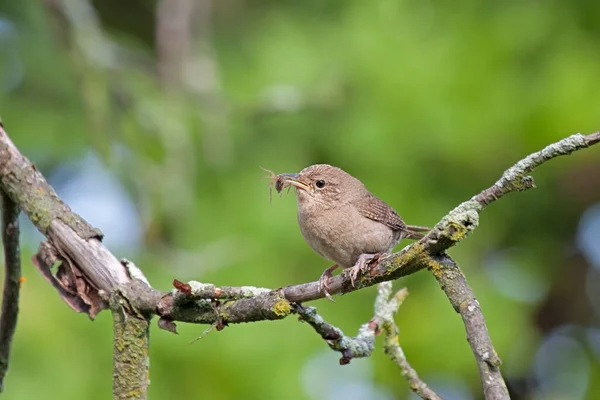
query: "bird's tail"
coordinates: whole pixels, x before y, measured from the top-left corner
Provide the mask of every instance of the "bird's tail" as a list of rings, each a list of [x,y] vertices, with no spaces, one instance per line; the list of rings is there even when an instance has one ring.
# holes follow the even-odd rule
[[[421,226],[411,225],[407,225],[405,229],[405,234],[406,234],[405,238],[410,239],[418,240],[424,237],[431,229],[432,228]]]

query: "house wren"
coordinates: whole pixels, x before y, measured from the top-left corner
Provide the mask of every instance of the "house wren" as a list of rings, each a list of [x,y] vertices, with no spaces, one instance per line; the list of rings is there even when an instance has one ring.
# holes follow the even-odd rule
[[[278,193],[286,186],[294,186],[296,190],[298,210],[298,222],[303,237],[313,250],[323,257],[336,263],[324,271],[319,280],[319,289],[330,298],[327,292],[329,279],[336,268],[351,268],[350,277],[353,285],[359,271],[364,270],[380,253],[388,253],[404,238],[418,239],[427,228],[406,225],[394,209],[368,191],[362,182],[339,168],[324,164],[318,164],[307,167],[297,174],[271,174]]]

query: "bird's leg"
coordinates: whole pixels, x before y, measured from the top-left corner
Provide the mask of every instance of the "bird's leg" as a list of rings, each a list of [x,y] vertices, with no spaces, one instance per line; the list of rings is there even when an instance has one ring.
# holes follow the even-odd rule
[[[333,277],[332,272],[336,270],[339,266],[335,264],[323,271],[318,282],[318,290],[319,292],[323,292],[324,294],[329,300],[334,301],[332,297],[328,292],[327,289],[329,289],[329,285],[328,281]]]
[[[354,283],[356,279],[359,272],[363,272],[367,270],[368,266],[374,262],[377,263],[381,254],[377,253],[375,254],[361,254],[358,259],[355,265],[351,268],[349,272],[352,286],[354,287],[355,285]]]

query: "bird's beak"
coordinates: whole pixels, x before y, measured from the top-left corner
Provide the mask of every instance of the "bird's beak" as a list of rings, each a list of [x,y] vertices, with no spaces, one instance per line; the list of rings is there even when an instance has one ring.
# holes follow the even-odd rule
[[[285,182],[290,184],[296,187],[297,188],[302,189],[308,192],[310,192],[311,187],[298,179],[299,178],[299,174],[282,174],[280,175],[285,177]]]

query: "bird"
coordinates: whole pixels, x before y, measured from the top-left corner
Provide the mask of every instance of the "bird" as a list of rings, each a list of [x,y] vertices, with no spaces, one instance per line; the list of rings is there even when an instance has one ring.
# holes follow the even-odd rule
[[[389,253],[404,238],[419,239],[424,236],[423,232],[430,229],[424,227],[407,225],[393,208],[370,192],[360,180],[339,168],[328,164],[315,164],[307,167],[296,174],[272,174],[272,181],[276,181],[276,188],[279,193],[285,186],[294,186],[297,200],[297,218],[300,230],[305,241],[317,254],[335,263],[323,272],[318,282],[319,291],[324,293],[326,297],[331,298],[328,292],[330,279],[337,268],[350,269],[350,278],[353,286],[359,272],[364,270],[382,254]]]

